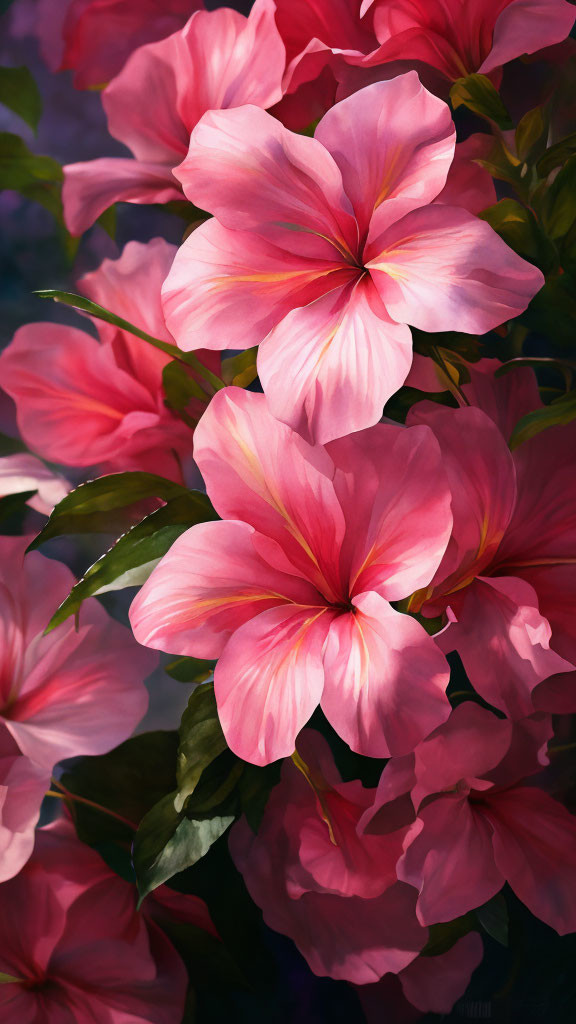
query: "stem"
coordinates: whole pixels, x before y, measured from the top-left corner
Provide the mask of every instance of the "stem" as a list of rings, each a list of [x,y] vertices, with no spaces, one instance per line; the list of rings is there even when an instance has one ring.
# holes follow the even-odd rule
[[[114,818],[136,833],[138,826],[123,816],[85,797],[72,793],[63,786],[62,783],[52,777],[51,783],[59,787],[62,792],[52,790],[48,790],[45,795],[83,804],[102,813]]]
[[[455,382],[451,376],[448,368],[439,349],[434,344],[431,347],[434,357],[442,372],[446,382],[447,388],[456,399],[458,403],[461,407],[470,406],[470,403],[459,385]]]
[[[576,749],[576,742],[572,742],[570,743],[561,745],[553,746],[548,747],[548,754],[550,755],[571,750]]]

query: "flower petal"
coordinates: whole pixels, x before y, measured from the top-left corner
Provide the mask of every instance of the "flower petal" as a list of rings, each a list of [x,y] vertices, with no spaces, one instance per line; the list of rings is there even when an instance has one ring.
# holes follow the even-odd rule
[[[411,211],[425,205],[435,199],[444,186],[454,154],[455,129],[448,106],[422,87],[416,71],[386,81],[374,83],[338,103],[323,117],[314,135],[333,156],[341,172],[345,191],[353,205],[362,236],[370,229],[373,236]]]
[[[322,651],[331,615],[328,610],[316,607],[298,608],[288,606],[271,608],[247,622],[234,633],[218,662],[215,672],[215,691],[220,721],[229,747],[242,759],[254,764],[263,765],[294,753],[296,737],[320,701],[323,685]]]
[[[377,593],[359,594],[353,601],[357,613],[340,614],[331,623],[324,659],[326,678],[321,708],[337,732],[354,751],[374,758],[405,754],[413,750],[417,743],[448,717],[451,708],[445,694],[449,676],[448,666],[432,639],[414,618],[394,611]]]
[[[233,632],[246,622],[266,609],[286,604],[313,604],[318,601],[317,591],[303,580],[286,574],[268,564],[258,552],[255,541],[256,531],[246,523],[225,521],[198,524],[179,537],[152,573],[133,601],[130,611],[132,629],[139,643],[175,654],[211,659],[219,657]]]
[[[515,0],[504,7],[495,23],[492,49],[479,69],[481,73],[485,74],[525,53],[533,53],[563,40],[569,35],[574,24],[575,17],[574,6],[561,0]]]
[[[536,267],[522,259],[500,239],[490,226],[462,209],[434,204],[409,214],[369,243],[366,263],[389,314],[399,322],[408,323],[426,332],[459,331],[482,334],[523,312],[544,283],[543,275]]]
[[[173,176],[169,165],[156,162],[142,162],[129,158],[104,157],[84,162],[69,164],[64,167],[64,182],[62,196],[66,226],[72,235],[78,236],[91,227],[101,214],[116,202],[130,202],[138,204],[164,203],[174,200],[182,200],[182,193],[178,182]]]
[[[392,322],[371,283],[364,279],[353,285],[336,289],[309,304],[291,311],[270,333],[261,346],[258,357],[259,375],[273,414],[303,435],[319,444],[374,424],[380,419],[385,402],[402,384],[409,370],[412,356],[410,331],[406,326]]]

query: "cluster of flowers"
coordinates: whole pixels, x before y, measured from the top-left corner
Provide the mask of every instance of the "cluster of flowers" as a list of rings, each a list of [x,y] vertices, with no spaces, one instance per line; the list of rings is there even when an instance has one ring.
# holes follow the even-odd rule
[[[129,325],[94,318],[99,337],[77,328],[37,322],[21,328],[0,358],[1,386],[16,404],[19,430],[30,452],[0,458],[0,494],[35,492],[28,502],[46,516],[70,489],[42,460],[102,475],[144,471],[184,487],[198,469],[218,518],[191,526],[153,564],[130,609],[133,636],[90,597],[78,618],[42,632],[74,581],[66,566],[26,549],[32,537],[0,537],[0,894],[0,1007],[7,1024],[30,1021],[176,1024],[184,1009],[188,977],[162,925],[170,917],[218,937],[204,902],[161,886],[136,910],[136,891],[77,838],[68,815],[37,829],[41,806],[58,761],[107,752],[129,737],[147,709],[144,679],[158,663],[150,648],[187,658],[215,660],[214,693],[226,745],[241,760],[260,767],[285,758],[256,833],[243,817],[230,829],[230,852],[268,926],[292,938],[314,973],[363,985],[397,974],[406,999],[420,1010],[448,1013],[483,956],[480,935],[471,930],[441,955],[428,955],[429,927],[461,917],[488,902],[507,884],[532,913],[561,934],[576,930],[576,819],[547,792],[548,746],[558,717],[576,712],[576,522],[573,475],[576,423],[554,425],[509,449],[516,423],[543,407],[533,369],[523,366],[503,375],[495,358],[468,363],[464,378],[412,349],[412,330],[484,335],[522,313],[545,283],[542,272],[512,249],[478,214],[497,200],[493,180],[480,159],[492,137],[479,133],[458,144],[447,95],[453,81],[478,72],[497,85],[504,63],[565,40],[574,22],[574,6],[562,0],[256,0],[248,17],[225,8],[207,12],[197,0],[70,0],[57,24],[39,0],[38,31],[51,66],[75,69],[77,87],[100,86],[110,131],[133,155],[66,166],[62,201],[69,231],[81,235],[113,203],[190,203],[196,221],[179,250],[162,239],[134,243],[79,281],[82,294]],[[377,788],[341,779],[328,741],[307,725],[316,708],[353,753],[384,760]],[[262,393],[236,385],[207,390],[206,378],[221,384],[221,352],[255,348]],[[165,385],[173,344],[199,358],[182,370],[188,391],[179,407],[166,402]],[[404,384],[436,397],[414,402],[404,423],[382,418],[384,406]],[[447,694],[452,652],[457,652],[470,684],[464,694]]]

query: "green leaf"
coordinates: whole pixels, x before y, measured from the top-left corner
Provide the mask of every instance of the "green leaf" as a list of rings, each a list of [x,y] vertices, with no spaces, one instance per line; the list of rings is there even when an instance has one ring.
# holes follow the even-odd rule
[[[206,854],[212,845],[226,830],[235,819],[231,816],[219,816],[197,820],[188,818],[175,811],[173,795],[169,794],[157,803],[142,820],[136,834],[133,850],[133,862],[141,899],[154,889],[174,876],[192,866]]]
[[[27,980],[21,977],[17,977],[7,974],[3,972],[0,972],[0,984],[20,983]]]
[[[544,106],[538,106],[525,114],[521,119],[516,129],[515,138],[517,155],[523,161],[531,161],[540,156],[545,146],[548,129],[548,119]]]
[[[523,443],[549,427],[569,423],[576,419],[576,388],[554,401],[549,405],[528,414],[521,419],[513,430],[508,446],[513,450]]]
[[[224,382],[202,364],[193,352],[184,352],[170,343],[155,338],[126,320],[83,296],[54,289],[43,289],[35,292],[40,298],[47,298],[83,311],[96,318],[100,319],[136,336],[169,355],[173,358],[189,365],[212,386],[215,392],[225,387]]]
[[[550,147],[539,160],[536,166],[538,174],[545,179],[555,168],[564,164],[569,157],[576,153],[576,131]]]
[[[570,158],[562,168],[546,192],[542,205],[541,211],[543,222],[550,237],[554,239],[559,239],[566,235],[573,226],[576,220],[576,155]]]
[[[6,106],[24,120],[35,132],[42,112],[42,103],[41,96],[35,81],[27,67],[0,67],[0,102]]]
[[[429,929],[429,939],[421,954],[425,956],[434,956],[441,955],[449,950],[463,936],[476,929],[475,913],[471,912],[450,922],[432,925]]]
[[[0,457],[19,453],[23,453],[28,451],[27,447],[21,439],[10,437],[10,436],[0,432]]]
[[[76,615],[84,600],[90,597],[132,586],[140,586],[147,580],[153,569],[170,548],[176,539],[193,525],[215,519],[216,515],[207,497],[200,492],[190,492],[171,499],[165,505],[152,513],[118,539],[116,543],[89,568],[54,614],[47,627],[46,633],[55,628],[72,615]]]
[[[486,221],[515,252],[535,264],[545,273],[549,272],[558,264],[558,257],[555,248],[538,223],[533,213],[516,200],[508,198],[501,200],[478,215]]]
[[[176,777],[177,733],[167,731],[152,731],[133,737],[106,754],[79,759],[63,773],[61,781],[67,790],[120,815],[137,826],[151,808],[175,787]],[[102,843],[131,843],[135,831],[118,819],[90,806],[75,801],[70,803],[79,837],[89,845],[100,847]]]
[[[450,97],[454,110],[463,105],[482,117],[497,124],[503,130],[514,128],[514,123],[499,94],[489,78],[481,74],[473,73],[456,81],[450,91]]]
[[[53,510],[44,528],[30,545],[29,550],[33,550],[49,539],[68,534],[100,532],[112,533],[119,527],[123,531],[131,522],[126,510],[145,499],[156,498],[167,501],[181,495],[193,494],[181,485],[156,475],[142,472],[125,472],[113,474],[84,483],[69,493]],[[119,509],[123,513],[116,516]]]
[[[27,509],[27,501],[36,494],[35,490],[6,495],[0,498],[0,523],[4,523],[8,519],[16,514],[24,514]]]
[[[188,368],[178,360],[173,360],[164,367],[162,375],[162,383],[167,405],[176,411],[185,410],[191,401],[195,399],[207,404],[210,397],[190,374]]]
[[[500,892],[485,904],[475,910],[476,916],[483,929],[497,942],[504,947],[508,947],[509,917],[506,900],[502,892]]]
[[[96,223],[100,225],[107,234],[114,240],[116,236],[117,218],[117,209],[115,204],[113,204],[98,217]]]
[[[32,186],[37,186],[39,182],[60,183],[63,178],[61,165],[50,157],[37,155],[31,152],[20,137],[11,133],[1,132],[0,137],[0,189],[16,190],[20,192]]]
[[[226,384],[246,388],[257,378],[257,368],[256,364],[257,352],[257,347],[254,347],[222,361],[222,378]]]
[[[166,673],[172,678],[180,682],[187,683],[202,683],[207,681],[213,674],[216,661],[204,660],[188,657],[179,657],[168,664],[165,668]]]
[[[177,813],[184,808],[189,797],[194,791],[205,768],[221,753],[228,748],[219,722],[213,684],[207,683],[198,687],[190,696],[187,708],[183,714],[179,730],[180,742],[177,763],[177,776],[178,792],[174,802]]]
[[[529,182],[523,178],[523,163],[514,155],[501,138],[494,138],[489,153],[483,158],[479,158],[474,161],[486,170],[492,177],[512,184],[518,193],[528,198]]]
[[[530,330],[548,336],[556,346],[564,345],[572,352],[574,344],[574,326],[576,322],[576,279],[567,272],[550,278],[532,300],[527,310],[518,317],[517,321]]]

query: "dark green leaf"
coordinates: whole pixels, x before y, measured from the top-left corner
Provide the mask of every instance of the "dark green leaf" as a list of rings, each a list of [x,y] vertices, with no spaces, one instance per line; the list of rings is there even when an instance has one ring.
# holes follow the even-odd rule
[[[174,732],[156,731],[141,734],[126,741],[107,754],[80,759],[64,772],[61,781],[66,789],[120,815],[136,827],[151,808],[166,794],[174,789],[178,735]],[[79,837],[86,843],[98,847],[103,843],[131,843],[134,830],[120,820],[79,802],[72,802],[71,807]]]
[[[545,178],[557,167],[562,165],[571,156],[576,153],[576,131],[550,147],[540,159],[537,164],[537,170],[540,176]]]
[[[497,124],[503,130],[513,128],[514,124],[499,94],[490,79],[481,74],[473,73],[456,81],[450,91],[450,97],[454,110],[462,104],[482,117]]]
[[[47,628],[47,632],[58,626],[70,616],[76,614],[84,600],[103,593],[143,584],[159,561],[178,537],[194,524],[217,518],[207,497],[199,492],[189,492],[172,499],[129,530],[102,556],[89,568],[54,614]]]
[[[142,472],[126,472],[113,474],[84,483],[68,494],[54,509],[45,527],[29,546],[31,551],[49,539],[67,534],[99,532],[112,533],[118,528],[124,529],[132,523],[125,510],[146,499],[156,498],[165,500],[192,493],[181,485],[156,475]],[[119,510],[123,511],[121,515],[114,515]]]
[[[202,683],[207,681],[213,674],[216,661],[203,660],[190,657],[180,657],[169,663],[164,670],[174,679],[180,682],[189,683]]]
[[[114,240],[116,235],[117,219],[117,212],[116,205],[114,204],[102,213],[95,222],[100,225],[107,234]]]
[[[42,102],[39,90],[33,77],[27,67],[0,67],[0,102],[6,106],[20,117],[35,131],[42,112]]]
[[[19,983],[25,980],[24,978],[18,977],[2,972],[0,972],[0,984],[11,984],[16,982]]]
[[[80,295],[53,289],[44,289],[34,292],[41,298],[47,298],[83,311],[96,318],[111,324],[140,338],[156,348],[176,359],[189,365],[212,386],[215,391],[224,387],[224,382],[204,366],[193,352],[183,352],[174,345],[153,337],[123,318],[118,316],[105,308]]]
[[[21,439],[11,437],[0,432],[0,456],[12,455],[13,454],[27,452],[27,447]]]
[[[519,158],[524,161],[533,160],[540,156],[545,146],[548,129],[548,119],[544,107],[538,106],[525,114],[518,124],[515,135],[516,149]]]
[[[556,250],[539,225],[533,213],[516,200],[508,198],[500,201],[483,211],[479,216],[493,228],[515,252],[537,265],[546,273],[551,271],[558,262]]]
[[[564,345],[572,351],[574,344],[574,326],[576,322],[576,280],[568,272],[548,279],[545,285],[532,300],[527,310],[516,320],[532,331],[546,335],[557,345]]]
[[[568,160],[548,189],[543,202],[541,210],[543,222],[547,231],[551,238],[558,239],[566,235],[573,226],[576,220],[576,155]]]
[[[497,942],[504,947],[508,947],[508,939],[509,919],[507,903],[503,893],[499,893],[481,907],[477,908],[475,912],[479,922],[485,931]]]
[[[262,767],[247,763],[243,765],[244,769],[238,783],[238,787],[241,809],[253,831],[258,831],[271,790],[280,782],[281,761],[279,761]]]
[[[16,514],[24,514],[27,509],[27,501],[37,493],[35,490],[13,494],[8,495],[0,498],[0,523],[4,523],[8,519]]]
[[[177,767],[178,793],[175,800],[175,811],[180,811],[184,808],[189,797],[193,792],[205,768],[221,753],[228,748],[219,722],[213,684],[207,683],[198,687],[190,696],[187,708],[183,714],[179,730],[180,742]]]
[[[200,820],[190,819],[177,813],[174,808],[174,797],[169,794],[151,809],[141,822],[135,838],[133,850],[133,862],[141,898],[180,872],[193,865],[207,853],[211,846],[226,830],[234,820],[231,816],[208,818]]]
[[[63,177],[61,166],[58,162],[47,156],[39,156],[31,152],[20,137],[11,133],[1,132],[0,137],[0,189],[22,191],[41,182],[61,182]]]
[[[226,384],[246,388],[254,381],[257,376],[257,368],[256,364],[257,352],[257,347],[242,352],[232,357],[222,360],[222,378]]]
[[[576,419],[576,390],[572,390],[554,401],[549,405],[528,414],[521,419],[513,430],[508,446],[513,450],[523,443],[549,427],[570,423]]]
[[[476,929],[475,913],[471,912],[450,922],[432,925],[429,929],[429,939],[421,955],[426,956],[436,956],[447,952],[463,936]]]
[[[164,366],[162,377],[162,382],[167,404],[171,408],[177,410],[185,410],[192,399],[196,399],[207,405],[210,396],[191,375],[187,367],[177,359]]]

